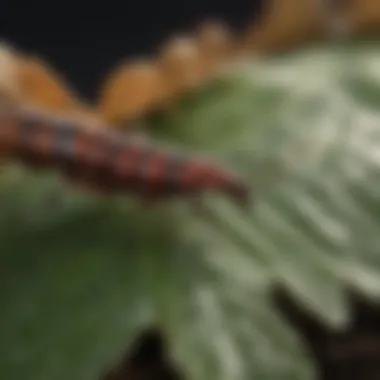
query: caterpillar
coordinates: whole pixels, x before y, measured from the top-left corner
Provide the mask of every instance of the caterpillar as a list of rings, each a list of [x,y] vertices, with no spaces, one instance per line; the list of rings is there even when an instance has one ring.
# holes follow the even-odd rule
[[[37,169],[58,169],[67,179],[84,183],[102,192],[117,193],[129,193],[150,201],[170,199],[177,197],[195,196],[208,191],[219,192],[242,204],[248,202],[248,185],[236,175],[220,166],[200,159],[181,155],[163,148],[158,148],[147,142],[143,143],[116,131],[105,128],[94,129],[84,128],[78,122],[68,118],[60,118],[28,108],[21,109],[0,107],[0,152],[2,157],[19,161],[28,166]]]

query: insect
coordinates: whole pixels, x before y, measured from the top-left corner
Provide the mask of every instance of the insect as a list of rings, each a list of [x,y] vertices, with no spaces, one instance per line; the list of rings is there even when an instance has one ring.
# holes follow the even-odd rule
[[[209,191],[221,192],[237,202],[244,203],[248,201],[248,189],[246,183],[233,173],[218,165],[196,158],[183,156],[163,148],[156,147],[147,141],[143,142],[108,128],[91,129],[82,127],[76,120],[44,114],[31,109],[13,109],[4,106],[0,111],[0,152],[3,157],[18,160],[32,168],[41,169],[57,169],[67,178],[76,182],[86,183],[94,189],[107,193],[124,192],[137,195],[146,200],[161,200],[175,197],[194,196]]]

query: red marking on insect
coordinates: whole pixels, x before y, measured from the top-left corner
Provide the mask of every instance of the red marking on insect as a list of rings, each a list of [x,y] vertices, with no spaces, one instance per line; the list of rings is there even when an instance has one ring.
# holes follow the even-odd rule
[[[0,112],[0,121],[1,125],[0,132],[0,151],[2,156],[10,155],[15,147],[16,147],[19,140],[19,132],[17,126],[17,121],[12,114],[6,113],[3,109]]]
[[[120,156],[114,165],[114,170],[116,175],[122,180],[127,181],[133,179],[137,167],[139,163],[139,158],[141,151],[140,147],[131,145],[124,148],[121,153]]]
[[[163,155],[157,155],[157,156],[149,160],[148,164],[144,171],[143,176],[149,180],[150,184],[150,188],[148,192],[153,196],[163,190],[162,187],[162,179],[165,175],[167,167],[167,158]]]

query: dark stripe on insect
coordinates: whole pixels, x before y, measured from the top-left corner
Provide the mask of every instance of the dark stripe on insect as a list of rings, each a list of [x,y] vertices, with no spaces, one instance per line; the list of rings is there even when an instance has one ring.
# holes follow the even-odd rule
[[[33,148],[33,139],[41,125],[41,121],[36,118],[32,116],[29,116],[24,119],[22,119],[19,125],[20,139],[20,147],[22,147],[22,149],[26,149],[29,150]]]
[[[125,143],[122,138],[121,139],[119,135],[116,135],[112,133],[105,135],[105,139],[104,139],[106,147],[107,153],[107,166],[112,167],[119,159],[124,150],[125,144]]]
[[[74,179],[81,176],[81,165],[77,162],[76,149],[76,140],[80,129],[66,120],[52,120],[51,126],[52,140],[51,165],[60,168],[67,177]]]
[[[131,183],[131,190],[135,191],[141,194],[149,194],[152,190],[151,188],[152,184],[148,175],[147,170],[149,170],[150,161],[155,159],[156,152],[151,146],[147,145],[142,145],[138,147],[138,156],[136,160],[135,177],[135,181]]]
[[[19,126],[19,141],[15,150],[14,153],[17,157],[23,161],[30,162],[31,165],[35,167],[41,164],[40,159],[40,153],[37,147],[34,142],[36,136],[43,127],[43,121],[33,115],[25,115],[25,117],[20,119]]]
[[[166,176],[165,187],[162,191],[169,196],[174,195],[180,194],[187,191],[186,190],[183,185],[183,180],[184,170],[188,163],[188,159],[178,154],[171,153],[168,159],[169,165],[166,170]]]
[[[66,162],[71,162],[75,160],[75,145],[77,136],[79,131],[78,127],[73,124],[69,122],[61,122],[55,124],[53,142],[53,159],[58,160],[62,160]]]
[[[125,136],[121,136],[112,134],[112,142],[109,146],[113,152],[109,160],[114,160],[110,164],[110,170],[111,174],[114,178],[114,186],[118,188],[120,191],[133,190],[137,188],[137,179],[138,177],[137,172],[139,165],[141,153],[141,147],[126,139]]]
[[[18,143],[19,138],[18,127],[19,123],[18,119],[11,114],[7,114],[5,111],[0,108],[0,154],[2,158],[6,155],[12,155],[13,151],[15,147]]]
[[[95,179],[96,184],[103,186],[111,190],[116,190],[122,188],[122,184],[119,178],[113,169],[114,166],[118,161],[121,155],[123,154],[125,145],[123,141],[119,137],[112,134],[106,134],[105,132],[102,142],[103,146],[100,148],[104,150],[105,154],[104,161],[99,170]]]

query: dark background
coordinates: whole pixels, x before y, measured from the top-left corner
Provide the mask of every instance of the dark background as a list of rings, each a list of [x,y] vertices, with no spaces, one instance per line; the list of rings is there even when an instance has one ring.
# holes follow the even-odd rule
[[[92,3],[84,1],[70,2],[66,1],[32,1],[2,0],[0,12],[0,38],[14,45],[22,50],[40,55],[46,59],[68,79],[81,94],[89,99],[95,99],[98,87],[106,75],[120,59],[146,54],[153,54],[160,42],[176,33],[185,31],[192,28],[196,22],[210,18],[221,19],[237,31],[259,16],[262,0],[190,0],[186,2],[162,0],[120,0],[120,2],[101,1]]]

